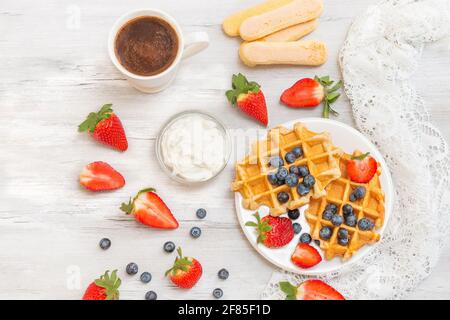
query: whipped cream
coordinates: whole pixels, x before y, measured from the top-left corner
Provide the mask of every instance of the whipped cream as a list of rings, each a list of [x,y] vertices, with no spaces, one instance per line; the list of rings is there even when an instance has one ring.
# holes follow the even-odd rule
[[[160,144],[162,159],[167,168],[175,175],[180,177],[187,181],[196,182],[208,180],[214,176],[225,166],[227,159],[227,137],[222,127],[208,116],[200,114],[188,114],[173,121],[166,129],[162,136]]]

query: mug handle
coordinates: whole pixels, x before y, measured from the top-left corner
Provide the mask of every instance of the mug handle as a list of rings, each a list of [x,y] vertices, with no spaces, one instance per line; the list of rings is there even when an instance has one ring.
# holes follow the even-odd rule
[[[184,48],[182,59],[186,59],[206,49],[209,45],[209,37],[207,33],[205,32],[195,32],[187,35],[184,40],[185,43]]]

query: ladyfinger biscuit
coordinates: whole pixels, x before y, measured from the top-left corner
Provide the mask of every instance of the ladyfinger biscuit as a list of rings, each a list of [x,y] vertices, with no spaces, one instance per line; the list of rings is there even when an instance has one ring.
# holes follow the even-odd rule
[[[313,40],[307,41],[277,42],[258,41],[252,42],[245,42],[241,44],[239,52],[241,60],[248,66],[252,67],[258,65],[284,64],[295,65],[317,66],[326,62],[327,58],[327,48],[324,42]]]
[[[263,3],[243,10],[226,18],[223,23],[223,29],[226,34],[230,36],[239,36],[239,28],[242,22],[247,19],[247,18],[265,13],[283,6],[295,0],[268,0]]]
[[[296,41],[315,30],[318,25],[318,19],[314,19],[297,25],[295,25],[287,28],[274,33],[267,36],[260,40],[274,42],[292,41]]]
[[[242,22],[239,31],[241,38],[247,41],[253,41],[261,38],[294,25],[312,20],[318,18],[321,14],[323,10],[323,0],[294,0],[294,1],[281,7],[262,14],[250,17]]]

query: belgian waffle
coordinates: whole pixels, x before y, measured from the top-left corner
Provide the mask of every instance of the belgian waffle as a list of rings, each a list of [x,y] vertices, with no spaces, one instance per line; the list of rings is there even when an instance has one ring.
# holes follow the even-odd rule
[[[339,165],[339,160],[343,152],[332,144],[329,133],[316,133],[309,130],[301,123],[296,123],[292,130],[283,127],[279,127],[269,130],[267,139],[255,143],[252,147],[251,153],[242,160],[236,163],[236,175],[235,180],[232,184],[232,191],[240,192],[243,198],[243,207],[250,210],[255,210],[264,205],[269,207],[271,215],[276,216],[283,214],[289,209],[296,209],[308,203],[311,198],[319,198],[326,195],[325,187],[331,182],[341,176]],[[286,185],[274,186],[267,180],[267,174],[277,170],[269,166],[269,159],[274,156],[280,156],[284,159],[287,152],[296,147],[303,147],[303,156],[297,159],[293,164],[284,164],[288,170],[291,165],[299,166],[306,165],[316,181],[315,185],[307,195],[301,196],[297,193],[296,188],[291,188]],[[277,198],[277,194],[282,191],[289,193],[289,201],[285,203],[280,203]]]
[[[340,168],[342,176],[329,184],[326,188],[326,196],[316,199],[311,199],[309,207],[304,214],[311,228],[310,233],[313,239],[320,241],[320,247],[324,251],[326,260],[330,260],[336,256],[340,256],[345,260],[349,259],[358,249],[367,244],[371,244],[376,242],[380,239],[380,235],[375,231],[383,225],[385,209],[384,202],[384,194],[381,189],[380,178],[381,170],[379,164],[377,172],[369,182],[364,184],[352,182],[349,178],[347,172],[347,164],[352,156],[348,154],[344,154],[340,160]],[[374,229],[370,231],[362,231],[357,226],[351,227],[343,223],[340,227],[336,227],[329,221],[321,218],[327,204],[335,204],[338,208],[338,214],[342,216],[342,209],[345,204],[350,204],[353,208],[358,221],[362,218],[367,218],[373,221],[375,225]],[[366,190],[365,197],[354,202],[349,201],[349,197],[353,189],[358,186],[364,186]],[[347,246],[343,246],[338,243],[337,233],[339,228],[343,228],[347,230],[349,235],[349,242]],[[329,240],[324,240],[320,238],[319,232],[323,226],[327,226],[333,229],[332,235]],[[361,153],[357,151],[353,155],[360,155]]]

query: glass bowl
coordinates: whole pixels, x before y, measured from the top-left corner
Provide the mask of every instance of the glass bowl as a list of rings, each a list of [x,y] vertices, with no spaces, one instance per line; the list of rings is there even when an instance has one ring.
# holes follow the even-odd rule
[[[164,124],[157,137],[155,145],[157,157],[159,164],[166,174],[174,180],[181,183],[191,185],[204,183],[213,179],[221,173],[227,165],[231,154],[231,138],[224,124],[212,115],[203,111],[195,110],[189,110],[177,114],[173,116]],[[174,123],[181,119],[193,115],[197,115],[205,118],[215,123],[218,129],[223,133],[224,139],[224,164],[210,177],[199,180],[194,180],[188,179],[179,174],[173,172],[173,170],[166,164],[162,148],[162,142],[167,131]]]

